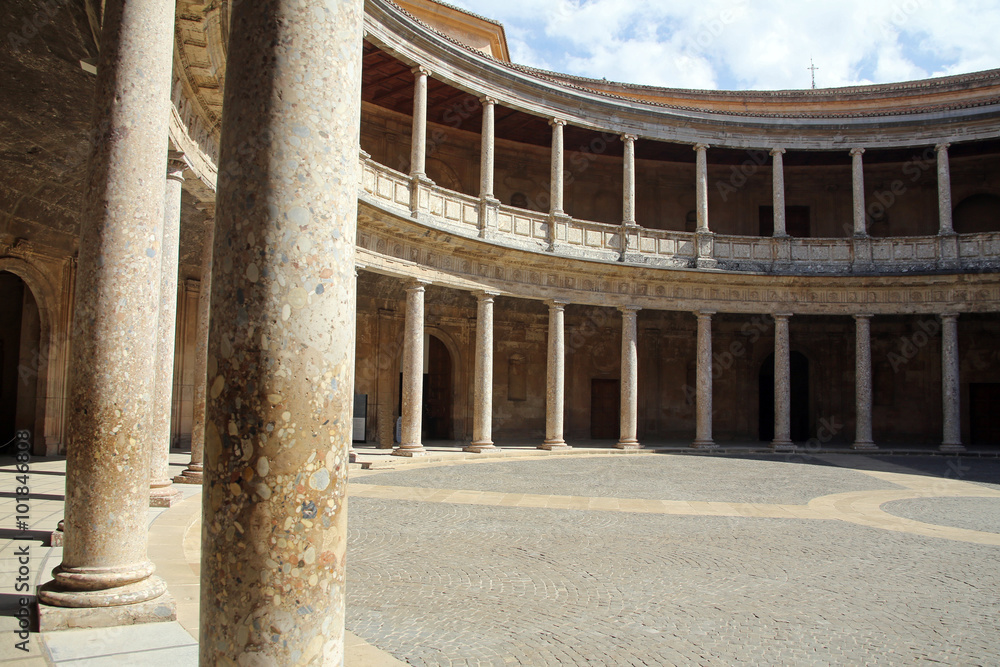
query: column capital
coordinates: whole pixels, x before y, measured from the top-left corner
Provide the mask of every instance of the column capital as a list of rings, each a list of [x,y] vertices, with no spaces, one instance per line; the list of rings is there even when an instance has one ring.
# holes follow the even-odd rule
[[[935,145],[934,149],[936,153],[946,152],[951,145],[949,142],[943,142]]]
[[[572,302],[566,300],[556,299],[548,300],[546,302],[550,310],[564,310],[566,306]]]
[[[959,312],[946,312],[938,314],[942,321],[949,319],[956,320],[959,316]]]
[[[630,314],[634,315],[635,314],[642,309],[641,306],[631,305],[626,305],[620,306],[617,309],[626,315]]]
[[[166,173],[166,178],[184,182],[183,172],[188,166],[184,158],[184,152],[173,150],[168,150]]]
[[[865,148],[861,147],[854,147],[850,149],[850,154],[852,157],[861,155],[865,153]]]
[[[857,313],[853,315],[854,319],[859,320],[869,320],[873,317],[873,313]]]
[[[710,145],[703,143],[696,143],[692,148],[696,151],[706,151],[709,147],[710,149]]]
[[[621,140],[625,143],[633,143],[638,139],[637,135],[625,133],[625,134],[620,135]]]
[[[492,301],[496,297],[500,295],[500,292],[485,290],[475,291],[474,290],[473,295],[480,301]]]
[[[480,102],[483,106],[490,105],[495,105],[498,103],[496,99],[487,95],[485,95],[478,98]]]
[[[780,312],[772,314],[772,317],[776,320],[782,319],[787,320],[791,318],[795,314],[788,312]]]
[[[426,280],[418,279],[413,279],[405,282],[405,291],[409,292],[414,291],[424,291],[425,287],[431,284],[431,282]]]
[[[711,310],[698,310],[693,312],[698,319],[711,319],[713,315],[717,313],[717,311]]]
[[[548,124],[553,127],[560,126],[564,126],[568,123],[564,119],[552,117],[554,118],[549,119]]]
[[[772,156],[783,154],[787,151],[784,147],[774,147],[770,149],[769,154]]]
[[[422,65],[417,65],[411,68],[411,72],[416,76],[421,76],[419,75],[427,76],[431,76],[431,71],[426,67]]]

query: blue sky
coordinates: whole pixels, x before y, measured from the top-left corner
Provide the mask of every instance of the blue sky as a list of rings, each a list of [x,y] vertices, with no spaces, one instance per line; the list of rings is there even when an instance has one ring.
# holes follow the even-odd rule
[[[504,23],[513,61],[531,66],[590,77],[669,87],[720,89],[773,89],[810,87],[810,57],[815,63],[817,88],[903,81],[1000,67],[1000,0],[679,0],[447,0],[453,4]]]

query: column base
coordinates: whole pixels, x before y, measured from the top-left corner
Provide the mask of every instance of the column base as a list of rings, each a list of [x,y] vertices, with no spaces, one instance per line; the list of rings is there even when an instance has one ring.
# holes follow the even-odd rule
[[[474,442],[467,446],[463,447],[463,452],[479,453],[486,451],[491,451],[500,450],[493,443],[488,441],[478,443]]]
[[[171,485],[166,487],[155,488],[151,490],[149,507],[168,508],[179,502],[183,499],[179,490],[174,488]]]
[[[963,452],[967,451],[965,446],[959,443],[947,443],[939,446],[939,451],[946,452]]]
[[[770,446],[773,451],[796,451],[796,445],[790,440],[773,440]]]
[[[38,603],[39,632],[51,632],[71,629],[98,628],[175,621],[177,617],[175,600],[168,591],[154,599],[137,603],[98,607],[61,607]]]
[[[709,449],[716,449],[719,447],[714,441],[709,439],[710,440],[696,440],[692,443],[691,447],[694,449],[706,450]]]
[[[547,440],[537,447],[539,449],[548,451],[570,449],[572,447],[562,440],[553,440],[551,441]]]
[[[179,484],[197,484],[199,485],[203,483],[203,469],[202,465],[196,464],[190,464],[181,474],[174,477],[172,482]]]
[[[857,441],[852,444],[851,448],[855,450],[864,451],[870,451],[879,449],[877,445],[872,441]]]
[[[428,453],[424,447],[420,445],[416,446],[402,446],[397,448],[392,451],[391,455],[396,456],[413,457],[426,456]]]
[[[615,444],[615,448],[620,449],[628,450],[637,449],[641,449],[641,444],[636,440],[627,440],[621,441]]]

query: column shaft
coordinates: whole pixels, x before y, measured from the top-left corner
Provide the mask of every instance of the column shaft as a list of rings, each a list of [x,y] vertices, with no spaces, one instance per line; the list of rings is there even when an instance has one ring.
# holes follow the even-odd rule
[[[863,158],[864,148],[857,147],[851,149],[850,153],[852,157],[852,182],[853,226],[854,235],[861,237],[867,236],[865,213],[865,199],[863,165]]]
[[[475,354],[474,387],[473,440],[467,451],[478,452],[488,449],[495,449],[491,435],[492,430],[494,345],[493,330],[493,314],[495,293],[486,292],[477,295],[476,348]]]
[[[71,348],[72,367],[68,390],[67,465],[63,562],[53,571],[53,579],[39,590],[42,631],[60,614],[46,605],[73,607],[106,607],[154,599],[166,590],[147,555],[150,450],[160,281],[171,69],[175,3],[169,0],[106,0],[95,94],[92,153],[88,168],[81,225]]]
[[[422,444],[423,373],[424,331],[424,306],[425,282],[415,281],[406,290],[406,313],[404,329],[402,404],[402,427],[400,446],[393,451],[393,455],[410,456],[421,455],[427,453]]]
[[[935,146],[937,161],[938,195],[939,217],[939,234],[945,235],[954,233],[952,215],[952,205],[949,158],[948,151],[950,144],[944,143]]]
[[[560,449],[569,447],[564,440],[565,376],[565,333],[564,322],[566,301],[550,301],[549,306],[549,320],[547,364],[546,411],[546,437],[540,449]]]
[[[620,440],[615,447],[622,449],[639,448],[637,436],[638,405],[637,312],[640,308],[631,306],[621,308],[622,317],[621,384]]]
[[[356,292],[354,268],[358,189],[361,178],[358,156],[363,14],[362,0],[307,4],[293,0],[232,3],[217,196],[218,210],[212,281],[204,467],[200,633],[200,665],[342,665],[344,649],[347,447],[351,438]]]
[[[496,101],[488,97],[482,97],[481,101],[483,110],[481,144],[481,169],[480,198],[484,200],[494,199],[495,148],[495,107]]]
[[[961,443],[960,392],[960,363],[958,343],[958,315],[954,313],[941,314],[942,330],[942,391],[943,413],[943,439],[940,447],[941,451],[964,451],[965,447]]]
[[[564,146],[563,129],[566,124],[565,120],[553,119],[548,122],[552,128],[552,136],[551,159],[550,212],[555,215],[564,215]]]
[[[775,412],[774,439],[771,445],[773,449],[786,449],[794,447],[790,435],[790,356],[789,323],[790,314],[775,314],[774,387],[774,404]]]
[[[773,227],[773,237],[787,237],[786,224],[785,192],[783,168],[783,160],[784,148],[777,147],[772,149],[770,153],[773,159],[772,170]]]
[[[696,313],[697,319],[697,356],[696,419],[696,436],[692,446],[701,449],[714,448],[712,429],[713,408],[712,347],[712,319],[713,311],[700,311]]]
[[[168,159],[164,205],[164,220],[161,245],[161,277],[159,289],[159,302],[154,399],[154,408],[151,419],[150,504],[155,507],[169,507],[180,498],[180,493],[173,486],[169,471],[169,458],[171,435],[170,417],[172,408],[177,310],[178,272],[181,203],[184,163],[182,154],[172,152]]]
[[[696,152],[696,204],[697,232],[702,233],[710,232],[708,213],[708,186],[707,163],[707,150],[709,146],[705,144],[698,144],[693,147]]]
[[[637,222],[635,216],[636,198],[635,157],[635,144],[636,136],[625,134],[622,139],[624,145],[623,178],[623,225],[633,225]]]
[[[203,467],[208,365],[208,344],[210,325],[211,301],[211,282],[215,229],[215,214],[214,205],[209,205],[204,223],[204,231],[201,262],[201,276],[199,289],[198,318],[196,334],[194,361],[193,420],[191,444],[191,459],[186,469],[178,476],[174,477],[174,482],[181,483],[201,484],[203,480]]]
[[[877,449],[873,441],[872,428],[872,378],[870,332],[871,315],[867,314],[855,315],[856,325],[856,432],[855,441],[852,446],[855,449]]]
[[[411,165],[410,176],[416,178],[426,178],[426,145],[427,123],[427,92],[428,86],[427,79],[429,72],[426,68],[418,66],[412,69],[415,79],[412,125],[411,148]]]

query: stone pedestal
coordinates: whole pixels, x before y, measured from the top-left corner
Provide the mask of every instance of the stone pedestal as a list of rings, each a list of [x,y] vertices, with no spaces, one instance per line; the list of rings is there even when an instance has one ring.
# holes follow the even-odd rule
[[[621,383],[620,439],[616,444],[616,448],[623,449],[636,449],[641,446],[637,438],[638,404],[637,313],[640,308],[633,306],[621,307],[622,317]]]
[[[344,655],[347,454],[352,428],[355,320],[355,242],[360,165],[358,155],[363,17],[362,0],[309,4],[291,0],[233,2],[219,168],[216,257],[213,268],[204,472],[201,580],[200,665],[341,665]]]
[[[406,288],[406,316],[404,337],[402,399],[402,426],[401,443],[391,454],[398,456],[421,456],[427,453],[421,442],[423,397],[424,303],[425,281],[414,281]]]
[[[161,597],[167,588],[147,555],[150,453],[162,247],[170,83],[174,26],[174,2],[167,0],[106,0],[93,115],[93,152],[89,162],[81,224],[68,393],[65,535],[62,563],[53,571],[53,579],[37,590],[43,632],[60,625],[53,616],[79,618],[78,626],[91,624],[86,618],[113,607],[114,624],[125,624],[150,620],[138,605]],[[67,606],[71,611],[47,609]]]
[[[547,357],[546,414],[546,434],[544,442],[538,447],[545,450],[564,449],[570,448],[564,440],[565,380],[565,345],[564,312],[567,302],[555,300],[549,303],[549,323]]]
[[[465,450],[476,453],[496,449],[491,437],[493,399],[493,354],[494,350],[493,333],[493,313],[495,293],[485,292],[477,295],[476,347],[474,388],[473,441]]]

